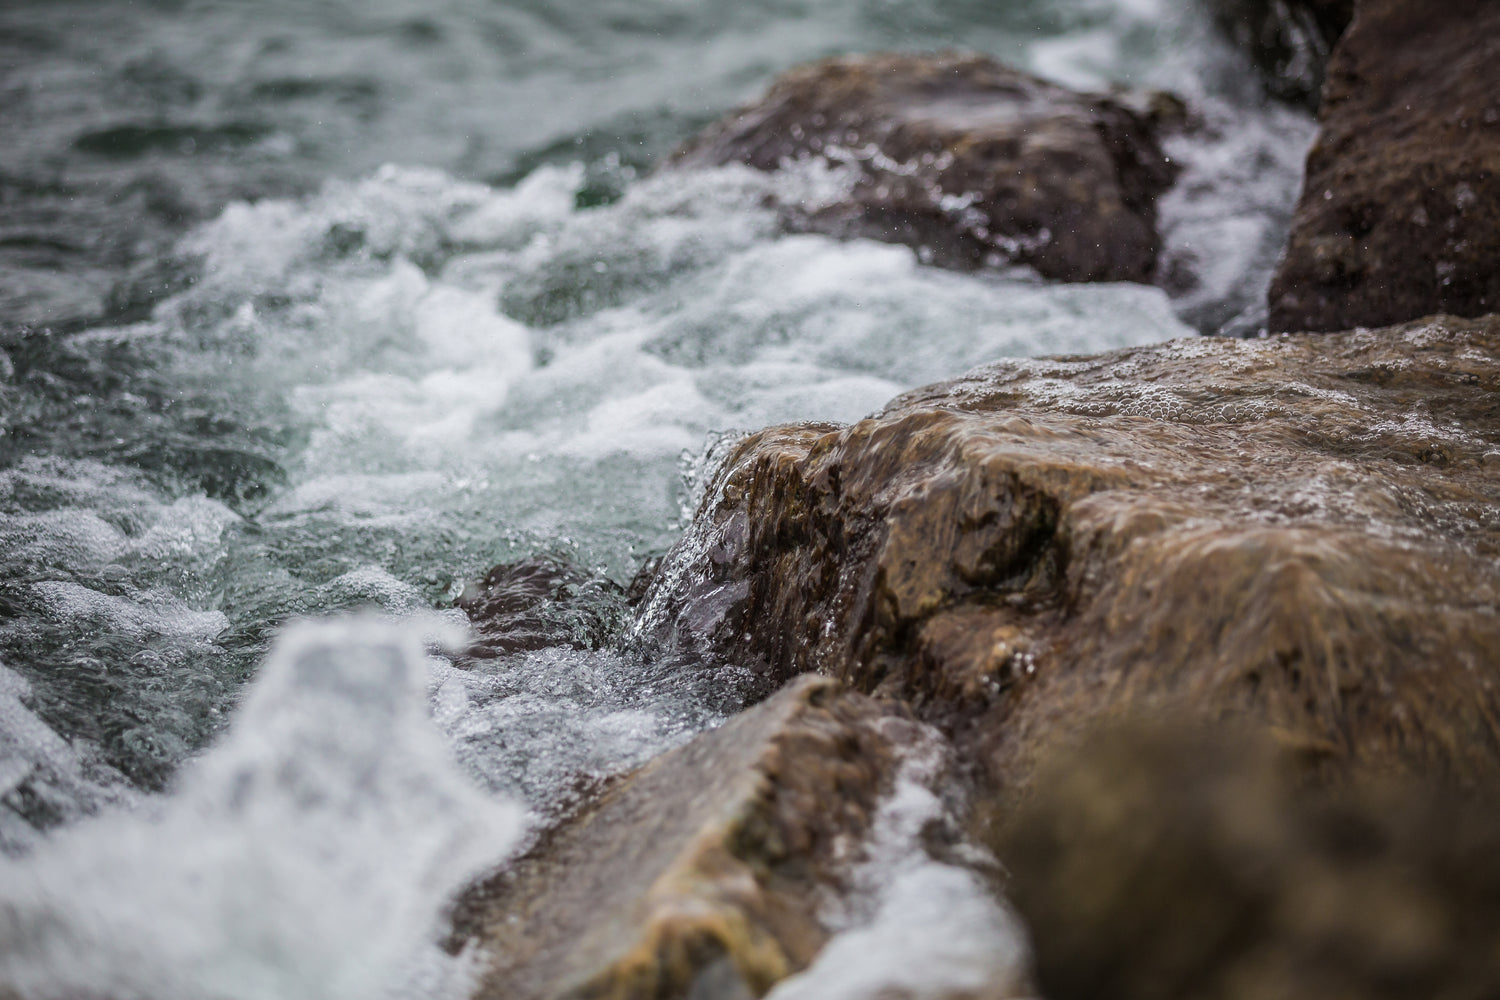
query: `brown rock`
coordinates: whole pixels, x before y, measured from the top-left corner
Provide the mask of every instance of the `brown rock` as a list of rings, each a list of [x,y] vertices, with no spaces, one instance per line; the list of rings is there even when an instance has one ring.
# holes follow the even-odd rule
[[[793,226],[843,237],[863,236],[911,245],[933,262],[957,268],[1012,261],[1031,265],[1044,276],[1065,281],[1151,280],[1160,242],[1156,229],[1156,197],[1171,184],[1176,171],[1157,145],[1152,119],[1111,96],[1075,93],[976,55],[877,55],[832,59],[784,73],[760,101],[734,112],[679,151],[673,159],[679,167],[737,163],[771,172],[789,160],[816,158],[858,166],[860,179],[849,201],[794,218]],[[1174,100],[1158,94],[1158,109],[1181,113]]]
[[[770,677],[820,670],[865,691],[904,696],[949,731],[992,788],[1027,779],[1042,748],[1110,715],[1172,704],[1197,717],[1253,720],[1322,771],[1336,772],[1350,761],[1463,775],[1500,760],[1500,322],[1445,319],[1379,331],[1257,341],[1187,340],[1096,356],[1002,363],[899,398],[885,412],[847,428],[777,427],[750,437],[726,463],[682,548],[696,572],[667,564],[644,618],[691,629],[677,637],[756,657]]]
[[[807,966],[829,935],[816,916],[827,893],[837,891],[896,767],[894,746],[912,726],[864,696],[841,692],[829,679],[804,678],[755,708],[652,762],[603,796],[585,815],[560,829],[502,875],[471,891],[457,908],[454,946],[475,938],[487,949],[491,962],[476,996],[501,1000],[553,998],[643,1000],[706,996],[732,998],[760,996],[778,980]]]
[[[1428,4],[1404,0],[1361,0],[1356,18],[1333,54],[1320,119],[1323,132],[1309,155],[1306,181],[1288,248],[1269,293],[1272,329],[1324,331],[1397,323],[1440,312],[1476,316],[1500,310],[1500,6],[1483,0]]]
[[[477,659],[489,659],[512,653],[562,646],[583,649],[598,649],[618,634],[626,614],[627,594],[609,580],[585,572],[558,559],[546,556],[537,556],[492,568],[481,581],[466,587],[455,603],[472,621],[474,639],[466,654]]]
[[[1333,791],[1304,787],[1268,747],[1251,738],[1139,720],[1093,735],[1083,746],[1048,762],[1020,812],[1007,803],[994,845],[1012,875],[1006,889],[1032,929],[1039,986],[1050,1000],[1168,1000],[1326,1000],[1330,998],[1475,1000],[1500,995],[1500,816],[1491,782],[1485,795],[1469,798],[1427,783],[1373,782]]]
[[[1238,46],[1251,54],[1262,74],[1269,92],[1276,97],[1317,109],[1329,53],[1353,18],[1354,0],[1211,0],[1210,4],[1219,25]]]

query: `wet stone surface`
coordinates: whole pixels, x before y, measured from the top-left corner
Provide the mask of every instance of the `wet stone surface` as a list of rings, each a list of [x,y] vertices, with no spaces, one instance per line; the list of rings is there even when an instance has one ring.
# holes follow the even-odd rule
[[[1306,181],[1287,250],[1269,294],[1271,330],[1328,331],[1401,322],[1441,312],[1477,317],[1500,307],[1500,70],[1500,7],[1476,0],[1434,6],[1395,0],[1363,0],[1357,18],[1334,52],[1320,118],[1322,132],[1308,159]]]
[[[984,787],[1024,785],[1044,747],[1100,720],[1144,706],[1178,706],[1194,718],[1252,720],[1321,774],[1362,766],[1468,775],[1500,759],[1500,478],[1493,458],[1500,436],[1500,323],[1447,318],[1374,332],[1256,341],[1182,341],[1095,356],[1001,363],[900,397],[882,413],[853,425],[773,428],[751,437],[723,465],[682,551],[711,553],[696,572],[674,572],[671,559],[648,603],[681,640],[755,655],[768,675],[826,672],[861,690],[905,698],[952,734]]]
[[[452,948],[476,940],[489,958],[476,997],[512,1000],[547,998],[741,997],[762,995],[777,981],[807,966],[829,935],[817,913],[826,894],[840,891],[879,801],[894,778],[902,732],[913,727],[898,712],[820,678],[802,678],[766,702],[629,775],[495,878],[472,888],[456,907]]]
[[[1251,54],[1262,74],[1267,91],[1275,97],[1315,109],[1319,106],[1329,53],[1353,17],[1354,0],[1212,0],[1211,4],[1218,26],[1238,46]]]
[[[963,269],[1012,262],[1030,265],[1046,278],[1065,281],[1150,281],[1159,248],[1155,203],[1177,172],[1156,142],[1159,119],[1181,116],[1182,106],[1165,94],[1139,98],[1146,110],[1135,110],[1126,95],[1079,94],[979,56],[946,54],[933,56],[875,55],[827,60],[784,73],[760,101],[732,113],[678,151],[673,161],[678,168],[741,162],[768,172],[792,161],[818,158],[857,171],[858,182],[847,200],[806,213],[787,207],[789,226],[844,237],[869,237],[913,246],[929,262]]]

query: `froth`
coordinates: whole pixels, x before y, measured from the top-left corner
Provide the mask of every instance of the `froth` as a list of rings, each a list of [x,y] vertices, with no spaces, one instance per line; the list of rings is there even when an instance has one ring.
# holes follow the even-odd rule
[[[525,827],[520,809],[476,792],[452,763],[448,744],[432,725],[425,708],[426,658],[416,632],[370,621],[354,621],[289,629],[249,690],[228,738],[185,769],[175,794],[131,815],[79,823],[36,850],[26,863],[0,862],[0,976],[26,997],[89,995],[266,1000],[381,997],[416,976],[430,982],[445,963],[433,943],[441,907],[465,879],[503,858]]]

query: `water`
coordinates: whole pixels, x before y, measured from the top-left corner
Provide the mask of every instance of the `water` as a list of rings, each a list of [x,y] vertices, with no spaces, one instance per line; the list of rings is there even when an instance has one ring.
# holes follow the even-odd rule
[[[1252,330],[1312,129],[1306,118],[1262,103],[1244,62],[1216,41],[1200,11],[1155,0],[910,4],[902,2],[354,3],[44,2],[0,9],[0,632],[0,852],[0,971],[39,996],[111,984],[121,996],[461,995],[464,970],[428,947],[443,900],[479,867],[498,863],[605,780],[714,724],[761,692],[741,666],[646,655],[624,641],[631,613],[616,588],[679,537],[713,443],[773,421],[858,419],[903,390],[1002,356],[1095,351],[1220,328]],[[774,202],[835,199],[849,179],[826,169],[773,178],[733,168],[686,176],[649,176],[652,159],[790,64],[833,52],[951,45],[959,41],[1075,85],[1172,86],[1199,109],[1203,130],[1171,141],[1185,179],[1163,205],[1168,286],[1047,286],[1021,271],[962,276],[919,266],[907,248],[778,234]],[[560,558],[596,579],[594,618],[619,624],[617,638],[477,660],[453,651],[457,598],[493,564],[541,555]],[[913,866],[902,883],[921,899],[964,897],[963,874]],[[394,804],[423,787],[440,799],[419,823],[381,827]],[[378,616],[362,625],[286,626],[349,611]],[[336,855],[314,893],[300,879]],[[360,915],[372,907],[402,915],[377,926]],[[255,891],[235,889],[246,865],[256,866]]]

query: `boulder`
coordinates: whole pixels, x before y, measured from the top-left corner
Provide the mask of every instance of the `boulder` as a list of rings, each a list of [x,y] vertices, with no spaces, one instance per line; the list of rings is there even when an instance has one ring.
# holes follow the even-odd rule
[[[1306,180],[1288,246],[1270,290],[1270,325],[1277,331],[1329,331],[1402,322],[1441,312],[1474,317],[1500,309],[1500,7],[1485,0],[1461,0],[1437,5],[1400,0],[1361,0],[1356,18],[1333,53],[1320,116],[1321,133],[1308,158]]]
[[[1307,788],[1264,741],[1139,718],[1093,735],[1081,746],[1047,762],[1023,806],[1006,803],[992,841],[1012,875],[1006,889],[1032,929],[1040,992],[1052,1000],[1158,1000],[1175,997],[1227,1000],[1478,998],[1500,995],[1500,814],[1492,781],[1484,795],[1465,796],[1431,782],[1365,782],[1346,789]]]
[[[1240,47],[1251,55],[1262,75],[1268,91],[1275,97],[1316,109],[1319,104],[1329,54],[1353,17],[1354,0],[1209,0],[1218,26]]]
[[[1312,771],[1333,775],[1356,765],[1470,775],[1500,759],[1500,320],[1440,319],[1377,331],[1253,340],[1192,339],[1092,356],[1003,362],[898,398],[884,412],[848,427],[793,426],[750,435],[724,463],[693,525],[648,596],[642,621],[684,642],[735,655],[775,678],[820,671],[863,691],[905,698],[950,734],[988,789],[1026,783],[1043,748],[1116,714],[1174,706],[1194,718],[1250,720],[1304,760]]]
[[[1133,109],[1124,97],[1073,92],[979,56],[951,54],[922,56],[890,54],[837,58],[792,70],[778,79],[762,99],[730,114],[674,154],[676,168],[741,163],[769,172],[793,161],[816,159],[855,168],[858,180],[848,199],[808,212],[789,206],[791,227],[846,237],[867,237],[914,246],[927,261],[966,269],[1009,261],[1030,265],[1045,277],[1065,281],[1150,281],[1161,242],[1156,227],[1156,199],[1173,181],[1175,169],[1156,142],[1157,114]],[[1174,99],[1156,94],[1159,115],[1181,114]]]
[[[763,995],[776,981],[807,966],[829,935],[818,914],[829,895],[840,892],[879,802],[895,778],[898,747],[919,728],[886,707],[821,678],[802,678],[762,704],[653,761],[609,790],[582,815],[549,834],[526,857],[466,894],[455,909],[453,948],[476,940],[488,957],[476,996],[493,1000],[747,998]]]

